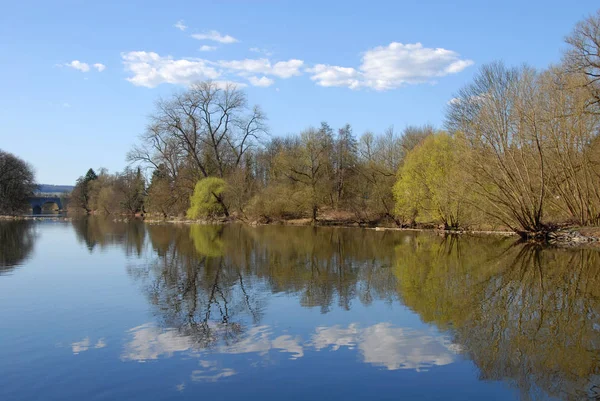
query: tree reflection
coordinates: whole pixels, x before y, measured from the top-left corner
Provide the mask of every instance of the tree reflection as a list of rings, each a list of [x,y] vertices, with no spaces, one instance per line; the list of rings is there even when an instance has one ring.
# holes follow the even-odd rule
[[[571,401],[594,396],[600,382],[600,253],[590,249],[574,250],[545,249],[535,246],[512,246],[508,241],[423,239],[397,246],[396,272],[403,301],[426,320],[444,328],[452,328],[456,342],[461,344],[480,369],[482,379],[505,380],[518,387],[524,399],[537,399],[546,394]]]
[[[102,249],[114,245],[122,245],[128,255],[134,254],[140,257],[145,239],[145,225],[142,221],[134,219],[126,221],[124,220],[114,220],[108,216],[106,217],[85,217],[73,219],[72,223],[79,241],[83,242],[91,253],[97,248]]]
[[[23,262],[32,252],[36,235],[34,229],[33,222],[26,220],[12,220],[8,221],[0,221],[0,275],[4,274],[10,271],[17,265]]]
[[[252,336],[251,328],[258,329],[269,297],[275,293],[292,294],[302,305],[326,313],[335,307],[349,310],[357,302],[367,305],[375,301],[392,302],[397,299],[420,315],[423,320],[451,333],[456,350],[463,350],[479,368],[482,380],[505,380],[520,389],[523,399],[537,399],[550,396],[571,400],[596,397],[600,386],[600,253],[595,250],[550,249],[516,244],[512,238],[435,236],[431,234],[331,228],[227,225],[215,226],[121,223],[91,219],[86,222],[75,223],[80,237],[90,250],[115,243],[122,244],[127,251],[142,256],[131,260],[128,270],[149,300],[163,333],[186,338],[185,348],[222,348],[239,344]],[[377,330],[354,335],[381,345],[380,333],[398,333],[381,325]],[[354,326],[321,332],[329,338],[337,333],[345,339],[357,330]],[[389,348],[364,360],[387,361]],[[392,359],[402,361],[403,348],[397,345],[398,355]],[[391,344],[404,344],[389,338]],[[397,366],[389,360],[385,366]]]
[[[230,344],[238,340],[246,326],[260,323],[268,292],[298,293],[303,306],[319,308],[326,313],[334,302],[346,309],[350,309],[352,300],[356,298],[368,304],[375,298],[391,300],[394,296],[395,285],[390,267],[393,262],[393,237],[384,233],[369,232],[357,236],[357,231],[338,229],[316,229],[308,227],[293,228],[293,236],[283,227],[261,227],[255,228],[239,225],[215,226],[199,226],[149,225],[147,229],[154,254],[149,262],[129,267],[129,273],[142,283],[143,288],[164,327],[175,327],[184,335],[192,337],[198,346],[209,347],[219,342]]]

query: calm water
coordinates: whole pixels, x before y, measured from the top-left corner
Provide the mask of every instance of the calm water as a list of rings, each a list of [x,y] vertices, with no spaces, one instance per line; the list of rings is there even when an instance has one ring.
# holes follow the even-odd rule
[[[494,400],[600,400],[600,252],[589,250],[550,250],[514,245],[514,239],[488,238],[445,238],[425,233],[404,233],[342,228],[149,225],[90,219],[70,222],[0,222],[0,400],[242,400]]]

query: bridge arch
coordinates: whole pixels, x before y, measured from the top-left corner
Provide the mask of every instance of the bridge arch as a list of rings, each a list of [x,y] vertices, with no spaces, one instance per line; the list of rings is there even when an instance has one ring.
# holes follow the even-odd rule
[[[44,208],[44,205],[49,204],[56,204],[59,210],[63,209],[62,201],[61,201],[60,197],[54,196],[34,196],[29,198],[29,203],[32,209],[32,214],[41,214]]]

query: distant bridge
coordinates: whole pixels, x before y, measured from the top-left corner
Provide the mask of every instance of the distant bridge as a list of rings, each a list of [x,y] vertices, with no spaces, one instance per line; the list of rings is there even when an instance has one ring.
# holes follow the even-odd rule
[[[43,209],[43,205],[55,203],[61,211],[63,208],[62,202],[60,197],[55,195],[50,194],[44,195],[46,194],[38,194],[28,198],[28,201],[31,206],[33,214],[41,214]]]

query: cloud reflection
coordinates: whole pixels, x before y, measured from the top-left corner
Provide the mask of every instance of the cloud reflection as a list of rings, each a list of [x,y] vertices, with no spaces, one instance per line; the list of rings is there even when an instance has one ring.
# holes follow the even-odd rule
[[[346,329],[338,326],[328,327],[318,327],[311,344],[316,350],[320,350],[331,347],[334,352],[344,346],[350,349],[358,348],[362,352],[364,362],[376,366],[384,367],[389,370],[408,369],[421,371],[433,366],[443,366],[454,362],[456,355],[461,350],[458,345],[451,342],[449,337],[440,335],[433,335],[429,332],[395,327],[388,323],[381,323],[361,329],[357,324],[351,324]]]
[[[93,347],[93,348],[98,349],[106,347],[106,343],[104,338],[100,338],[92,347],[91,341],[89,337],[86,337],[80,341],[71,343],[72,352],[76,355],[82,352],[84,352]]]
[[[423,371],[433,366],[441,366],[453,363],[457,354],[461,352],[460,346],[453,344],[448,336],[441,335],[436,332],[397,327],[389,323],[379,323],[362,329],[358,324],[351,324],[345,328],[340,326],[318,327],[307,342],[300,337],[287,334],[276,336],[271,328],[265,325],[253,327],[246,332],[243,340],[230,344],[221,344],[207,351],[194,342],[192,337],[170,328],[162,329],[152,324],[145,324],[129,330],[132,340],[126,344],[120,359],[127,361],[135,361],[142,362],[163,357],[168,358],[177,353],[189,353],[202,358],[199,363],[200,369],[192,371],[192,381],[214,381],[237,374],[233,369],[220,367],[216,361],[209,361],[203,356],[223,354],[254,354],[265,357],[271,350],[288,354],[288,359],[293,360],[304,357],[306,351],[339,350],[343,347],[352,350],[356,349],[360,351],[364,363],[392,370],[406,369]]]

